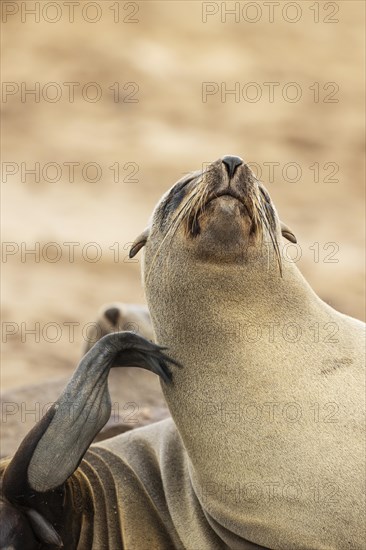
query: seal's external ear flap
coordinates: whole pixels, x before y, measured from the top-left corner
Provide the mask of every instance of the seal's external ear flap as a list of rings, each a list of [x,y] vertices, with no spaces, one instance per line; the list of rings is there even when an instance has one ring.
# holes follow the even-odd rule
[[[150,232],[150,228],[148,227],[137,237],[133,243],[129,253],[129,258],[133,258],[139,251],[140,249],[144,247],[147,241]]]
[[[281,232],[283,236],[284,237],[291,242],[296,244],[297,242],[297,240],[294,234],[291,229],[282,222],[281,223]]]

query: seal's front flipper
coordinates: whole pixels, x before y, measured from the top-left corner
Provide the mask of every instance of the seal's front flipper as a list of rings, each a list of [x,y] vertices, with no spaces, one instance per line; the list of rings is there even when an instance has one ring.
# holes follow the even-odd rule
[[[46,492],[62,485],[76,469],[94,438],[108,420],[111,410],[111,403],[107,384],[110,368],[115,367],[133,366],[146,369],[159,375],[168,384],[172,376],[168,366],[177,364],[165,354],[160,347],[132,332],[122,332],[105,336],[84,356],[62,395],[41,420],[25,438],[4,474],[3,488],[5,496],[12,502],[20,502],[25,494],[33,492]]]

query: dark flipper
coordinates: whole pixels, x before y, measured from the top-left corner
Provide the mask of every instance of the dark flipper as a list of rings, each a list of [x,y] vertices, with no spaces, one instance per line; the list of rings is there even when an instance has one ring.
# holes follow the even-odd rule
[[[164,353],[163,349],[133,332],[122,332],[107,335],[100,339],[83,358],[61,396],[41,420],[29,433],[23,441],[4,473],[2,488],[3,495],[8,502],[28,510],[27,517],[32,524],[37,538],[41,539],[44,531],[43,540],[52,538],[52,525],[38,514],[34,518],[30,512],[37,500],[37,495],[52,492],[57,510],[50,510],[51,521],[62,512],[63,493],[62,486],[76,469],[94,438],[109,419],[111,411],[111,402],[108,389],[108,375],[111,368],[116,367],[134,366],[146,369],[159,375],[165,383],[170,383],[172,377],[168,364],[179,365]]]

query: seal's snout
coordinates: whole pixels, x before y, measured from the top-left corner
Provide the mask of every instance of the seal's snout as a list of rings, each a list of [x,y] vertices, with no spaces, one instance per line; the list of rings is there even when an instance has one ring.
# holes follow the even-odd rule
[[[228,174],[230,180],[231,180],[235,173],[238,167],[243,164],[243,159],[237,156],[233,156],[227,155],[222,158],[222,162],[224,165]]]

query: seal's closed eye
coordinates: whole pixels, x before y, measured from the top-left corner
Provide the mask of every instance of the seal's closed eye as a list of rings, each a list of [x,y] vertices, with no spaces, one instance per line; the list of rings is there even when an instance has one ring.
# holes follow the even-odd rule
[[[163,229],[169,217],[171,213],[175,213],[185,197],[186,197],[188,190],[187,188],[189,184],[195,180],[202,172],[198,171],[189,174],[184,177],[175,184],[168,193],[165,198],[161,204],[161,218],[160,225]]]

